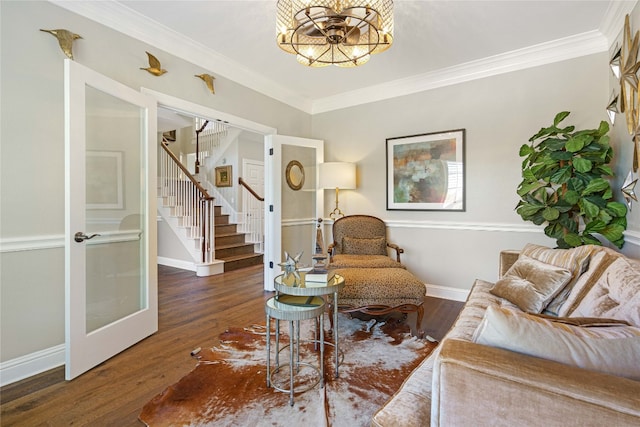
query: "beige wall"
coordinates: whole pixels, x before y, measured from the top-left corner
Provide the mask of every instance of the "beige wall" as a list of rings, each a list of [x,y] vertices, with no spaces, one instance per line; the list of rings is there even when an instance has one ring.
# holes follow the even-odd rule
[[[144,87],[268,126],[277,128],[279,133],[310,137],[311,120],[309,115],[221,77],[216,78],[216,95],[212,95],[194,75],[215,70],[206,70],[46,2],[1,1],[0,5],[1,79],[1,108],[0,223],[2,250],[0,257],[0,361],[4,362],[64,343],[64,116],[63,55],[54,37],[38,29],[66,28],[83,36],[73,45],[76,61],[135,89]],[[169,72],[161,77],[155,77],[139,69],[146,61],[145,50],[153,52]]]
[[[516,189],[521,179],[521,161],[519,147],[541,128],[551,125],[556,113],[565,110],[572,112],[567,121],[581,128],[597,128],[601,120],[606,120],[605,108],[609,97],[609,70],[607,52],[428,91],[370,104],[314,115],[313,120],[313,138],[325,139],[325,160],[357,162],[357,191],[341,191],[340,206],[348,214],[364,213],[381,217],[389,223],[391,240],[407,250],[403,258],[409,269],[427,283],[454,288],[469,289],[476,277],[494,281],[497,274],[498,251],[502,249],[519,249],[529,241],[554,246],[555,242],[543,235],[542,228],[523,221],[514,209],[518,201]],[[386,174],[386,138],[449,130],[466,128],[466,212],[410,211],[386,211]],[[638,206],[629,218],[638,232]],[[325,212],[332,210],[332,197],[326,197]],[[622,126],[616,125],[616,134]]]

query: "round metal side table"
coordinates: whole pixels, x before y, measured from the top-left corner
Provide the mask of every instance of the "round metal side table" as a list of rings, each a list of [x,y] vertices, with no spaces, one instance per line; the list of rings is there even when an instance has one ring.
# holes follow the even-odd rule
[[[305,273],[300,273],[301,279],[298,284],[293,280],[292,276],[285,278],[283,274],[276,277],[274,281],[274,285],[277,293],[299,296],[314,296],[333,295],[333,332],[335,352],[335,377],[338,378],[339,374],[339,361],[340,357],[338,333],[338,293],[345,285],[345,281],[343,277],[339,275],[334,275],[326,282],[311,282],[305,280]]]
[[[294,406],[294,394],[295,372],[299,372],[300,366],[307,366],[315,370],[318,376],[318,380],[305,388],[296,390],[299,392],[307,391],[320,382],[322,388],[324,384],[324,319],[325,303],[323,299],[317,296],[306,296],[277,295],[265,301],[266,327],[267,371],[266,376],[267,386],[282,392],[288,392],[290,396],[289,405]],[[310,363],[300,361],[300,320],[319,319],[320,336],[319,343],[320,350],[319,369]],[[279,352],[288,346],[279,349],[280,327],[280,320],[289,321],[289,364],[280,364],[279,357]],[[287,366],[289,367],[289,389],[277,384],[273,381],[272,376]],[[271,336],[270,321],[271,317],[276,320],[275,343],[275,358],[276,364],[275,369],[271,372],[271,353],[270,344]]]

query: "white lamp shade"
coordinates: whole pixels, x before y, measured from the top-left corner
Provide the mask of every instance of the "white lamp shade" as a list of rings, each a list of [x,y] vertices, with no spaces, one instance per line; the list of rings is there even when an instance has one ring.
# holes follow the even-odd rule
[[[318,188],[323,189],[333,189],[337,188],[342,189],[356,189],[356,167],[355,163],[334,162],[319,163],[319,183]]]

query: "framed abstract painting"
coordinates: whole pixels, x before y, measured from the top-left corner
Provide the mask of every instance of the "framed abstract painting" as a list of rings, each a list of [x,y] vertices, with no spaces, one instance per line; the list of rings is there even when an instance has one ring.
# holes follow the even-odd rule
[[[465,211],[465,129],[447,131],[392,138],[386,139],[387,210],[457,211]]]

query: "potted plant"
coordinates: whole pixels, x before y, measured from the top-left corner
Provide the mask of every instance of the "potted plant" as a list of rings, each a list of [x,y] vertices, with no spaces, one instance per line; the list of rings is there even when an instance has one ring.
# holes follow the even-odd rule
[[[569,248],[587,244],[602,244],[594,234],[599,234],[620,249],[624,243],[624,232],[627,226],[626,216],[627,208],[623,203],[614,201],[611,186],[605,178],[613,176],[613,171],[608,165],[613,155],[608,136],[609,127],[607,122],[601,121],[599,128],[575,131],[575,126],[559,127],[560,123],[571,113],[564,111],[556,115],[552,126],[543,128],[529,139],[530,143],[522,146],[519,153],[525,159],[522,163],[522,181],[516,191],[521,198],[515,210],[524,219],[538,225],[546,224],[544,231],[547,236],[555,239],[559,248]]]

